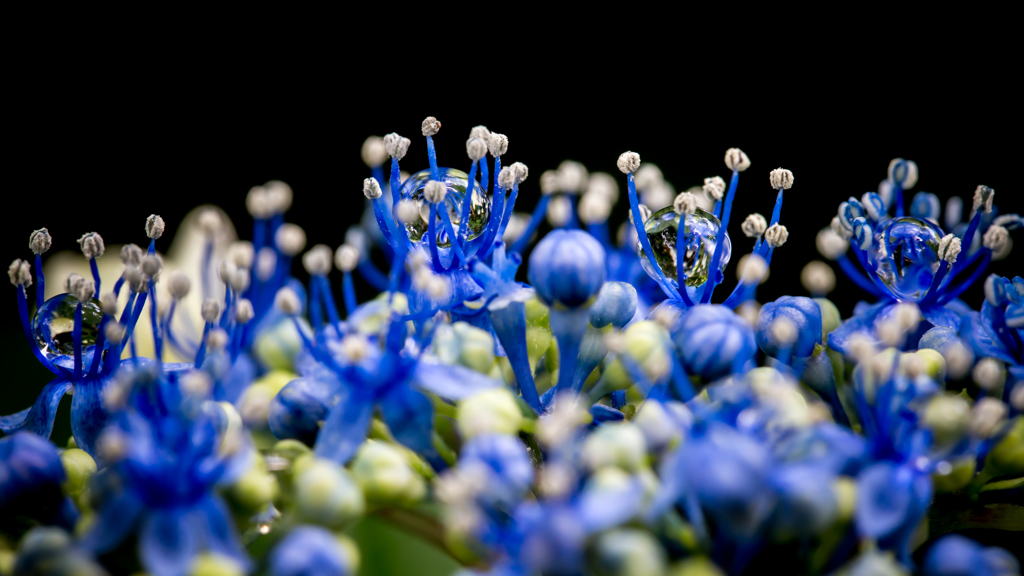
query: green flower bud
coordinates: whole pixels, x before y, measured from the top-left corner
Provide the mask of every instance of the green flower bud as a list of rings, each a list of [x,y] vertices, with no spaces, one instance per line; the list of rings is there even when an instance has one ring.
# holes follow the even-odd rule
[[[663,403],[651,401],[653,402],[645,402],[631,422],[639,427],[644,436],[647,445],[656,450],[673,446],[682,440],[682,433],[679,427],[667,411]],[[679,404],[683,410],[687,410],[683,405]]]
[[[1012,426],[1007,434],[990,451],[985,460],[984,473],[991,478],[1003,476],[1019,476],[1024,474],[1024,416],[1019,415],[1014,418]]]
[[[397,449],[385,443],[369,440],[361,446],[351,466],[351,474],[362,489],[368,500],[383,504],[411,505],[419,501],[425,496],[426,486],[422,477],[415,473],[405,456]]]
[[[912,354],[922,361],[922,365],[924,369],[924,373],[933,379],[940,382],[945,380],[946,372],[946,364],[945,359],[940,352],[932,349],[920,349],[912,353]],[[901,360],[901,368],[904,364]]]
[[[463,437],[467,439],[483,433],[517,434],[521,428],[523,418],[521,410],[515,397],[510,390],[504,387],[495,387],[478,392],[462,400],[457,410],[457,418],[458,428]]]
[[[361,313],[350,319],[350,324],[354,319],[354,325],[358,333],[366,336],[379,334],[385,331],[391,320],[392,312],[402,315],[409,314],[407,297],[404,293],[396,292],[392,300],[390,292],[383,292],[366,305],[360,307]],[[390,307],[387,303],[391,301]]]
[[[294,371],[294,363],[296,357],[303,347],[302,339],[291,318],[282,320],[270,327],[261,330],[254,343],[253,354],[257,361],[268,370],[279,370]],[[312,332],[305,320],[300,317],[298,321],[306,334],[311,336]]]
[[[365,501],[362,491],[347,470],[331,461],[316,459],[303,466],[302,473],[295,476],[295,511],[303,521],[319,524],[329,528],[341,528],[362,515],[365,510]]]
[[[686,559],[672,566],[669,572],[669,576],[725,576],[725,572],[707,558],[702,556],[694,556]]]
[[[967,401],[958,395],[950,394],[935,395],[925,407],[922,420],[925,427],[930,430],[936,442],[941,445],[949,445],[958,441],[967,433],[971,420],[971,408]]]
[[[189,569],[188,576],[245,576],[245,571],[243,566],[234,559],[225,555],[209,552],[204,552],[195,557]]]
[[[531,366],[536,366],[541,357],[547,353],[551,345],[554,340],[551,332],[547,328],[541,327],[528,326],[526,332],[527,351]]]
[[[833,489],[837,505],[837,511],[836,516],[839,521],[846,522],[852,518],[855,509],[856,499],[856,482],[851,478],[844,476],[838,476],[833,483]]]
[[[528,326],[533,327],[538,327],[550,331],[549,320],[549,310],[547,306],[542,303],[537,297],[528,300],[525,304],[525,315]]]
[[[299,376],[291,372],[282,370],[274,370],[253,382],[243,393],[238,401],[239,412],[243,421],[251,428],[263,428],[267,426],[267,418],[270,402],[284,386]]]
[[[975,474],[976,468],[976,459],[973,457],[964,458],[952,463],[944,463],[950,467],[945,469],[940,462],[939,470],[932,474],[933,485],[936,493],[951,493],[959,491],[966,487],[971,481]]]
[[[237,510],[249,515],[255,514],[264,508],[277,497],[279,489],[276,477],[266,471],[263,456],[254,453],[253,464],[249,470],[234,483],[229,486],[226,495],[229,500]]]
[[[828,298],[812,298],[819,306],[822,318],[822,341],[826,343],[828,334],[837,328],[842,323],[842,319],[837,307]]]
[[[493,337],[487,332],[463,322],[457,322],[452,326],[459,338],[460,346],[458,359],[460,364],[485,374],[489,372],[495,361]]]
[[[290,462],[294,462],[299,456],[311,453],[311,449],[299,440],[291,439],[286,439],[277,442],[271,451],[278,457],[284,458]]]
[[[74,448],[61,452],[60,457],[66,474],[66,479],[62,486],[65,494],[73,497],[79,495],[87,485],[89,479],[97,470],[97,465],[91,456],[82,450]]]
[[[70,449],[77,448],[77,444],[73,436],[70,436],[67,441],[66,446],[66,448]]]
[[[582,450],[583,460],[591,470],[598,470],[610,466],[617,467],[630,472],[638,470],[647,458],[645,437],[639,427],[629,423],[620,424],[607,424],[599,427],[587,437]]]
[[[672,367],[669,345],[670,341],[669,336],[663,327],[653,321],[646,320],[636,322],[627,327],[623,334],[626,350],[639,365],[647,378],[656,381],[668,375]]]
[[[604,533],[596,540],[594,550],[595,560],[594,565],[596,573],[602,576],[663,576],[667,568],[667,559],[664,549],[648,531],[630,528],[621,528]]]

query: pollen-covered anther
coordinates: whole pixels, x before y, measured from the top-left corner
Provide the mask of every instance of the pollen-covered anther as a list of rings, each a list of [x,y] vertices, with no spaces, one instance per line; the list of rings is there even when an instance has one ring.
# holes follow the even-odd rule
[[[693,214],[698,206],[698,201],[695,195],[689,192],[683,192],[676,196],[673,202],[673,208],[678,214],[685,215]]]
[[[226,331],[221,328],[215,328],[208,333],[207,340],[207,348],[215,352],[223,351],[229,342],[229,337]]]
[[[98,233],[92,232],[85,234],[77,241],[83,254],[87,259],[91,259],[101,257],[105,251],[105,247],[103,239]]]
[[[634,175],[636,187],[641,190],[648,190],[664,183],[664,177],[662,172],[656,164],[650,163],[645,163],[642,167],[638,169]]]
[[[82,276],[76,273],[71,273],[66,279],[64,285],[65,292],[69,293],[74,294],[76,287],[78,283],[84,280]]]
[[[191,370],[182,376],[179,381],[180,390],[192,396],[204,397],[212,390],[213,382],[209,375],[205,371],[199,370]]]
[[[570,221],[572,214],[572,203],[568,196],[564,195],[560,195],[552,198],[547,205],[546,218],[551,225],[556,228],[560,228],[566,225]]]
[[[204,234],[211,237],[218,235],[223,229],[223,219],[218,211],[214,209],[206,209],[199,214],[197,219],[199,227],[203,230]]]
[[[270,246],[265,246],[258,251],[256,258],[255,269],[257,277],[261,282],[265,282],[271,279],[276,269],[277,261],[277,253]]]
[[[359,362],[369,354],[371,349],[371,345],[367,338],[358,334],[351,334],[344,337],[339,344],[339,353],[351,362]]]
[[[975,365],[972,373],[973,381],[981,388],[987,391],[992,391],[1002,387],[1006,379],[1006,372],[1001,362],[993,358],[984,358]]]
[[[302,260],[303,266],[310,275],[319,276],[326,276],[331,271],[333,252],[330,247],[323,244],[319,244],[314,246],[302,256]]]
[[[125,335],[125,327],[115,321],[110,321],[105,325],[104,334],[107,340],[113,343],[120,343]]]
[[[588,172],[584,165],[579,162],[570,160],[565,160],[560,164],[558,169],[559,179],[562,191],[575,194],[582,192],[585,188],[588,178]]]
[[[1009,234],[1006,228],[996,225],[991,225],[982,238],[984,247],[995,252],[1002,250],[1009,239]]]
[[[974,361],[974,355],[971,349],[958,340],[944,349],[942,353],[946,364],[948,376],[954,380],[960,379],[966,375],[971,368]]]
[[[275,296],[275,306],[285,314],[291,316],[298,315],[301,311],[301,303],[295,292],[290,287],[284,287],[279,290]]]
[[[201,306],[201,316],[205,322],[210,323],[217,321],[221,312],[221,307],[220,302],[216,299],[211,297],[204,300]]]
[[[251,280],[250,272],[247,269],[235,268],[226,283],[229,285],[236,294],[243,292],[249,287]]]
[[[382,195],[382,190],[379,183],[375,177],[365,178],[363,184],[363,191],[366,198],[372,200],[379,199]]]
[[[705,178],[702,189],[707,196],[712,199],[717,201],[723,199],[726,189],[726,182],[719,176],[715,176],[713,177]]]
[[[101,311],[108,316],[115,316],[117,312],[117,296],[112,292],[107,292],[102,294],[101,294],[99,299]]]
[[[482,125],[479,125],[472,128],[470,134],[469,138],[480,138],[486,142],[491,132],[487,127]]]
[[[73,286],[73,294],[79,302],[85,303],[91,301],[95,295],[95,285],[93,281],[94,280],[82,278]]]
[[[420,204],[416,201],[407,199],[400,200],[396,209],[396,216],[399,222],[407,225],[417,221],[420,217]]]
[[[246,324],[254,318],[255,314],[252,303],[249,299],[241,298],[235,303],[235,320],[241,324]]]
[[[436,204],[437,203],[443,202],[447,194],[447,186],[442,182],[435,180],[430,180],[425,186],[423,190],[423,195],[427,202]]]
[[[512,187],[515,182],[514,174],[510,166],[507,166],[502,168],[499,174],[498,181],[500,187],[507,190],[512,188]]]
[[[42,228],[32,232],[29,241],[29,249],[35,254],[42,254],[49,250],[52,244],[52,238],[46,228]]]
[[[407,153],[412,140],[402,137],[396,133],[390,133],[384,137],[383,141],[387,154],[394,159],[400,161]]]
[[[174,300],[179,300],[187,296],[191,288],[191,281],[188,276],[181,272],[176,271],[169,275],[167,283],[168,290]]]
[[[485,157],[488,151],[487,143],[483,138],[477,137],[472,137],[466,141],[466,151],[469,158],[474,161],[478,161]]]
[[[597,224],[608,221],[611,211],[611,203],[604,197],[599,194],[588,192],[581,196],[578,207],[579,218],[585,224]]]
[[[27,287],[32,285],[31,267],[29,263],[20,259],[15,259],[8,268],[9,276],[11,283],[15,286],[23,286]]]
[[[512,171],[515,183],[521,184],[527,179],[529,171],[528,166],[520,162],[516,162],[508,166]]]
[[[143,253],[140,247],[132,243],[122,246],[120,253],[120,261],[126,266],[131,266],[138,267],[141,263]]]
[[[940,260],[943,260],[951,264],[955,263],[961,250],[961,239],[953,234],[948,234],[940,240],[938,248],[938,256]]]
[[[433,116],[429,116],[424,119],[421,125],[421,132],[423,136],[432,136],[436,134],[441,127],[441,123]]]
[[[770,172],[770,182],[773,189],[778,190],[783,190],[790,189],[793,183],[794,177],[790,170],[781,168],[777,168]]]
[[[507,153],[508,147],[508,138],[503,134],[493,132],[489,134],[487,141],[488,150],[493,157],[500,157]]]
[[[278,180],[271,180],[264,184],[264,189],[266,190],[267,200],[271,214],[282,214],[287,211],[291,207],[294,195],[291,187],[285,182]]]
[[[359,262],[360,256],[358,249],[347,243],[340,246],[335,253],[335,265],[343,272],[350,272],[356,268]]]
[[[760,213],[752,213],[747,216],[741,225],[741,229],[745,236],[752,238],[756,238],[764,234],[767,228],[767,221]]]
[[[826,295],[834,290],[837,281],[835,273],[829,265],[819,260],[809,262],[802,270],[800,278],[802,284],[806,290],[815,296],[822,296]]]
[[[781,344],[786,345],[796,342],[798,334],[798,329],[796,325],[792,320],[780,316],[773,321],[770,327],[772,338]]]
[[[303,250],[306,244],[306,235],[303,229],[297,225],[292,223],[285,223],[280,226],[275,235],[275,243],[279,251],[286,256],[293,257]]]
[[[542,173],[540,177],[540,187],[542,195],[549,195],[560,191],[561,186],[558,172],[554,170],[547,170]]]
[[[150,255],[147,255],[142,259],[141,268],[145,275],[154,281],[158,281],[163,268],[162,258],[159,255],[154,254]]]
[[[137,293],[148,292],[148,278],[139,267],[127,265],[122,275],[124,279],[128,284],[131,290]]]
[[[384,140],[378,136],[370,136],[363,143],[361,149],[361,157],[363,162],[369,167],[374,168],[382,165],[388,157],[388,154],[384,144]]]
[[[254,219],[260,220],[269,218],[273,212],[269,197],[265,188],[261,186],[254,186],[248,191],[245,202],[247,211],[252,215]]]
[[[771,248],[776,248],[782,246],[788,239],[788,229],[784,226],[777,223],[767,229],[765,233],[765,240]]]
[[[731,148],[726,151],[724,160],[726,165],[730,170],[737,171],[744,171],[750,167],[750,160],[744,152],[738,148]]]
[[[756,254],[750,254],[741,259],[742,267],[739,272],[741,282],[748,285],[760,282],[768,271],[768,267],[765,259]]]
[[[986,213],[991,212],[994,199],[994,189],[984,185],[979,185],[976,189],[973,198],[973,210],[976,211],[980,210]]]
[[[158,215],[152,214],[146,219],[145,229],[147,237],[151,239],[159,239],[164,233],[166,226],[164,220]]]
[[[819,253],[828,260],[835,260],[842,256],[846,252],[849,247],[849,243],[845,240],[831,228],[824,228],[817,233],[816,240],[816,246]]]
[[[628,151],[620,155],[617,160],[617,166],[620,171],[626,174],[634,173],[639,169],[640,163],[640,155],[634,152]]]
[[[969,429],[972,436],[982,439],[990,438],[999,432],[1007,417],[1008,407],[1001,401],[989,395],[978,400],[973,407]]]
[[[233,242],[228,248],[227,259],[238,268],[249,269],[252,265],[254,258],[254,248],[251,242],[245,241]]]

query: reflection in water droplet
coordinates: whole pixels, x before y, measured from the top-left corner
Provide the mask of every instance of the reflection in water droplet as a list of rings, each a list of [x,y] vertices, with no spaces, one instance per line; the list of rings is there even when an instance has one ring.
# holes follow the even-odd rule
[[[423,190],[430,178],[430,169],[412,175],[401,186],[401,197],[421,202],[420,218],[405,226],[412,241],[420,241],[428,230],[429,218],[429,205],[423,197]],[[467,173],[451,168],[439,168],[442,180],[447,186],[448,191],[444,203],[456,231],[460,224],[468,177]],[[479,183],[475,181],[470,209],[467,238],[471,240],[479,236],[483,231],[490,217],[491,201]],[[449,247],[450,243],[439,215],[436,224],[438,232],[437,243],[439,247]]]
[[[45,301],[35,315],[32,328],[36,342],[43,354],[51,361],[60,356],[73,355],[74,351],[73,335],[75,311],[78,301],[72,294],[64,293]],[[99,331],[99,325],[103,315],[97,298],[83,305],[82,339],[84,352],[95,345]]]
[[[683,234],[684,246],[682,250],[686,286],[695,287],[702,285],[708,278],[710,262],[713,257],[721,222],[712,214],[698,208],[695,213],[686,216]],[[645,224],[645,229],[657,262],[672,285],[677,288],[677,236],[680,216],[671,206],[662,209],[652,215]],[[657,279],[657,274],[650,262],[644,255],[641,245],[637,241],[637,250],[641,264],[649,276]],[[720,269],[724,270],[731,258],[731,241],[727,233],[724,236],[724,244]]]
[[[901,217],[889,221],[877,232],[872,246],[868,254],[868,266],[894,294],[897,298],[907,301],[920,301],[925,295],[939,267],[938,246],[944,232],[931,222],[910,217]]]

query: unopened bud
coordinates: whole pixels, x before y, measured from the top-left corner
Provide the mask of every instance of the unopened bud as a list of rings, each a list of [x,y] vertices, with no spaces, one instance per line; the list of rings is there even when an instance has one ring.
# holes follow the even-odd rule
[[[518,433],[523,420],[522,413],[516,400],[512,393],[506,387],[494,387],[475,393],[464,399],[459,403],[457,414],[458,428],[464,438],[468,439],[481,434],[492,433],[514,435]]]

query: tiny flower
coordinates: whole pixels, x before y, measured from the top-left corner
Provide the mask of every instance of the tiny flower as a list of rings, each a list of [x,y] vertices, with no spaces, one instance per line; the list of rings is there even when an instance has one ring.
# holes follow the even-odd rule
[[[35,254],[42,254],[49,250],[52,244],[52,239],[46,227],[38,230],[33,231],[30,236],[29,245],[30,250]]]
[[[737,171],[744,171],[750,167],[750,160],[744,152],[738,148],[729,148],[725,154],[725,164],[730,170]]]
[[[788,231],[786,227],[776,223],[767,229],[764,235],[766,241],[770,247],[774,248],[782,246],[788,240]]]
[[[363,184],[363,192],[367,199],[374,200],[380,198],[382,195],[382,191],[379,183],[375,177],[365,178]]]
[[[938,253],[938,258],[951,264],[955,263],[958,256],[961,250],[961,239],[953,234],[948,234],[942,238],[939,244]]]
[[[634,152],[627,151],[620,155],[617,161],[617,166],[620,171],[626,174],[636,172],[640,165],[640,155]]]
[[[710,198],[717,201],[722,199],[726,190],[726,182],[719,176],[713,176],[715,177],[705,178],[702,188],[706,195]]]
[[[697,198],[691,193],[687,192],[684,192],[677,195],[673,202],[673,207],[676,212],[682,215],[693,214],[698,206]]]
[[[778,168],[770,172],[770,183],[773,189],[780,190],[790,189],[793,183],[794,178],[792,172],[786,169]]]
[[[411,141],[407,138],[402,137],[396,133],[390,133],[384,137],[383,141],[386,153],[395,160],[401,160],[407,154]]]
[[[767,223],[765,218],[761,214],[753,213],[747,216],[741,225],[741,229],[745,236],[752,238],[756,238],[764,234],[767,228]]]
[[[147,237],[155,240],[160,238],[163,234],[165,230],[165,224],[163,219],[158,215],[152,214],[147,218],[145,228]]]
[[[387,158],[388,154],[383,139],[378,136],[370,136],[364,142],[361,148],[361,157],[364,163],[369,167],[374,167],[381,166]]]

